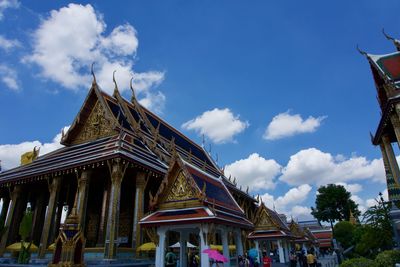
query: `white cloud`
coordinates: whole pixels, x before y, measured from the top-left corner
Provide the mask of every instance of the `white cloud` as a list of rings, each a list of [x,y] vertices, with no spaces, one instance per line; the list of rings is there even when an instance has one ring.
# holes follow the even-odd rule
[[[0,48],[7,51],[13,48],[20,47],[21,45],[21,44],[18,40],[12,39],[8,39],[5,37],[1,35],[0,36]]]
[[[166,99],[165,95],[161,92],[159,91],[155,93],[148,92],[146,93],[144,98],[143,98],[139,101],[141,105],[142,105],[148,109],[152,110],[157,113],[162,113]]]
[[[270,159],[266,159],[262,157],[256,153],[252,153],[248,158],[239,160],[225,166],[225,175],[229,176],[236,177],[240,185],[249,186],[250,191],[256,191],[262,189],[271,189],[275,187],[274,179],[280,172],[281,166],[274,160]]]
[[[4,13],[6,9],[13,8],[18,8],[20,5],[19,1],[15,0],[0,0],[0,19],[1,21],[4,17]]]
[[[40,152],[39,156],[46,154],[55,150],[62,147],[60,143],[61,139],[61,132],[53,138],[52,142],[48,143],[42,143],[39,141],[31,141],[23,142],[19,144],[10,144],[0,145],[0,158],[2,165],[3,170],[4,170],[16,167],[20,164],[20,158],[23,153],[27,152],[32,151],[35,146],[38,148],[40,147]],[[63,128],[65,133],[68,130],[69,126]]]
[[[312,187],[307,184],[303,184],[298,187],[292,188],[282,196],[276,198],[268,193],[263,194],[261,197],[264,203],[271,209],[275,208],[278,213],[285,213],[288,217],[292,217],[300,219],[308,219],[312,218],[311,211],[312,210],[308,207],[298,205],[307,200],[308,196],[312,189]]]
[[[360,184],[354,183],[356,184],[349,184],[342,182],[338,182],[334,184],[338,185],[342,185],[346,190],[352,194],[355,194],[361,191],[362,189],[362,185]]]
[[[290,212],[288,212],[290,216],[298,220],[309,220],[314,218],[311,214],[311,208],[303,206],[296,205],[291,208]]]
[[[221,109],[215,108],[215,109],[207,111],[193,119],[183,124],[182,126],[184,129],[197,131],[199,134],[203,134],[209,138],[215,143],[225,143],[231,141],[233,141],[233,137],[238,134],[245,130],[249,125],[247,121],[242,121],[239,119],[239,115],[234,115],[229,108]]]
[[[73,90],[87,89],[90,85],[91,77],[89,71],[90,63],[95,62],[95,71],[98,83],[105,92],[112,93],[114,86],[112,79],[113,70],[116,70],[116,79],[121,92],[129,89],[130,77],[134,77],[133,87],[139,95],[143,94],[145,99],[150,89],[160,84],[164,78],[164,72],[154,71],[139,73],[134,73],[133,67],[138,45],[137,33],[132,25],[128,24],[116,26],[109,35],[105,35],[106,27],[102,14],[98,14],[91,5],[70,4],[58,10],[52,10],[49,16],[42,21],[39,27],[33,34],[33,51],[31,55],[24,58],[23,62],[36,63],[41,69],[41,76],[54,82],[59,83],[65,88]]]
[[[2,64],[0,64],[0,80],[10,89],[16,91],[18,91],[20,87],[17,72],[13,69],[6,65]]]
[[[323,152],[315,148],[311,148],[302,150],[291,156],[287,165],[283,168],[282,175],[279,179],[291,185],[297,185],[305,183],[318,185],[322,185],[330,183],[343,182],[354,180],[358,180],[367,179],[378,182],[385,183],[385,175],[382,161],[378,159],[370,161],[363,157],[352,156],[351,158],[335,157],[328,153]]]
[[[315,131],[320,125],[322,121],[326,116],[319,117],[315,118],[311,116],[304,120],[300,114],[291,115],[288,110],[287,112],[276,115],[269,124],[263,136],[264,139],[269,140],[275,140],[291,136],[302,133],[310,133]]]

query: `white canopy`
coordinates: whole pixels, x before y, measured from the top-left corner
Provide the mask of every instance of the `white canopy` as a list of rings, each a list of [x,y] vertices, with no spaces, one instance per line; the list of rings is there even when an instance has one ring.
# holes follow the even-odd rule
[[[180,242],[178,242],[170,246],[170,248],[180,248]],[[195,248],[196,246],[188,242],[187,243],[187,247],[190,248]]]

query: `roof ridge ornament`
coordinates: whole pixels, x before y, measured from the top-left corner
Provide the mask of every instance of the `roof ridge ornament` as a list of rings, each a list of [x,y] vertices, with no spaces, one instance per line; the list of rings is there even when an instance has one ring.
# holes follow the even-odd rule
[[[91,69],[91,74],[93,77],[92,85],[97,85],[96,77],[94,72],[94,68],[95,62],[92,62]]]
[[[116,96],[118,94],[119,94],[117,83],[115,77],[116,70],[114,70],[113,73],[113,81],[115,85],[114,91],[113,95]]]
[[[131,101],[131,103],[134,103],[136,100],[135,92],[133,86],[133,78],[134,80],[133,74],[130,80],[130,88],[132,92]]]
[[[356,46],[357,51],[362,55],[368,57],[368,54],[364,51],[360,49],[358,43]]]
[[[400,51],[400,41],[387,34],[384,29],[385,28],[382,28],[382,32],[384,36],[385,36],[387,40],[389,40],[393,42],[397,50]]]

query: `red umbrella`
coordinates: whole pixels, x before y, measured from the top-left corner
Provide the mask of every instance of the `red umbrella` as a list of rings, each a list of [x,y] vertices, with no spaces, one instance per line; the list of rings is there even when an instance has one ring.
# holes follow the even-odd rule
[[[228,262],[228,259],[217,251],[216,249],[206,249],[201,252],[208,254],[208,257],[215,260],[215,261],[224,262]]]

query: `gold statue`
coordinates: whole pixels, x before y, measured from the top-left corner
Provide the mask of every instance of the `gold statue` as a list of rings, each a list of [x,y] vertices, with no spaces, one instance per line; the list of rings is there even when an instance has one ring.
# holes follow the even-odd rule
[[[27,152],[21,155],[21,165],[25,165],[30,163],[34,161],[38,156],[40,151],[40,147],[39,149],[36,149],[36,145],[33,150],[34,151]]]

